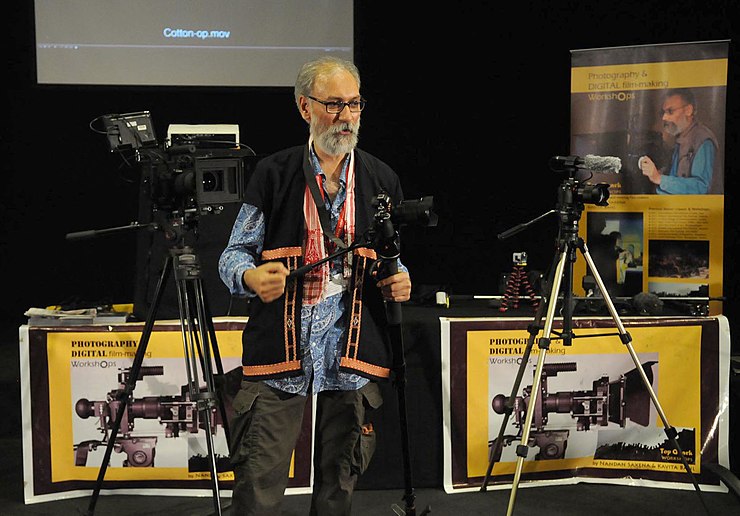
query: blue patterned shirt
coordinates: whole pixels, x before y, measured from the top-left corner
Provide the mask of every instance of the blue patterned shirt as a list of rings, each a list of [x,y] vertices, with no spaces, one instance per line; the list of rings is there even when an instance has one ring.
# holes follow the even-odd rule
[[[310,392],[317,393],[326,390],[356,390],[368,383],[368,379],[355,374],[339,371],[343,343],[346,339],[346,320],[350,299],[349,291],[345,291],[326,297],[314,305],[302,305],[300,342],[304,376],[266,380],[267,384],[282,391],[306,395]],[[243,204],[237,217],[227,246],[219,259],[219,274],[234,296],[256,296],[243,286],[242,277],[244,271],[257,266],[264,242],[265,222],[263,213],[254,206]],[[330,213],[332,228],[336,228],[340,212],[346,198],[346,172],[348,161],[346,161],[340,179],[340,187],[333,203],[325,193],[326,206]],[[312,150],[311,159],[315,174],[322,176],[322,186],[326,179]],[[343,264],[341,256],[334,259],[330,265],[331,271],[342,271]]]

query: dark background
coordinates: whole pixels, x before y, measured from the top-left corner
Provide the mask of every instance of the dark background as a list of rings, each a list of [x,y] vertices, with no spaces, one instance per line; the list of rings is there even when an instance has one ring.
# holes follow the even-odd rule
[[[739,192],[737,173],[739,119],[737,44],[740,9],[736,0],[684,1],[556,2],[526,1],[511,3],[469,1],[437,9],[426,3],[412,9],[385,2],[355,2],[356,29],[355,56],[363,77],[362,92],[369,102],[362,119],[360,146],[385,160],[400,174],[407,199],[433,195],[440,222],[436,228],[406,228],[402,234],[402,259],[411,270],[416,293],[441,287],[453,294],[498,294],[500,276],[512,269],[512,251],[528,251],[530,269],[547,270],[555,253],[557,222],[551,216],[504,242],[496,234],[554,208],[560,176],[547,167],[549,157],[570,152],[570,50],[592,48],[730,39],[725,165],[725,312],[734,331],[738,328],[737,273],[732,263],[738,247],[737,205],[731,201]],[[35,83],[32,5],[25,2],[6,15],[6,98],[3,115],[0,203],[0,266],[5,282],[0,319],[3,345],[15,346],[26,308],[71,302],[133,302],[136,283],[137,233],[129,232],[82,241],[66,241],[67,232],[123,226],[139,219],[140,188],[136,177],[109,149],[105,137],[90,130],[89,123],[102,114],[150,110],[158,138],[164,138],[169,123],[239,123],[242,142],[262,155],[306,141],[307,128],[295,109],[291,88],[248,88],[41,86]],[[233,219],[226,215],[206,223],[226,235]],[[206,285],[209,295],[220,299],[226,289],[217,280]],[[209,243],[216,250],[223,246],[212,237]]]
[[[363,76],[362,92],[369,102],[362,118],[360,147],[384,159],[400,174],[407,199],[433,196],[440,223],[435,228],[406,228],[402,235],[402,259],[412,272],[416,300],[440,287],[455,295],[498,294],[501,275],[512,271],[512,252],[527,251],[530,270],[547,270],[556,252],[557,222],[550,216],[504,242],[497,239],[499,233],[553,209],[561,177],[548,168],[549,157],[570,153],[570,50],[715,40],[730,40],[725,149],[724,306],[732,330],[733,348],[737,353],[740,312],[737,271],[739,182],[735,164],[739,162],[740,106],[738,51],[740,4],[737,0],[667,1],[626,0],[615,2],[522,0],[517,2],[466,1],[434,8],[432,3],[415,3],[412,9],[399,2],[355,2],[356,24],[355,60]],[[0,413],[14,415],[0,420],[0,437],[20,437],[18,369],[18,327],[26,322],[25,309],[67,303],[133,302],[142,280],[142,263],[152,275],[162,257],[136,245],[146,238],[137,231],[72,242],[64,238],[70,232],[124,226],[141,218],[139,178],[110,151],[105,137],[90,130],[89,123],[103,114],[150,110],[159,139],[165,137],[168,124],[240,124],[241,141],[262,155],[306,141],[307,130],[294,105],[292,88],[101,87],[40,86],[35,83],[33,9],[29,0],[6,10],[6,57],[0,186],[0,270],[4,279],[0,317],[0,345],[7,362],[0,375]],[[204,272],[208,295],[221,312],[225,291],[212,267],[234,219],[231,214],[203,218],[200,247],[209,265]],[[439,408],[427,400],[440,392],[437,388],[410,393],[415,408],[439,419]],[[439,367],[428,362],[431,354],[415,351],[427,361],[408,364],[411,374],[434,376]],[[438,342],[439,336],[422,334],[407,343]],[[428,455],[438,458],[442,443],[431,441]],[[416,308],[405,312],[409,329]]]

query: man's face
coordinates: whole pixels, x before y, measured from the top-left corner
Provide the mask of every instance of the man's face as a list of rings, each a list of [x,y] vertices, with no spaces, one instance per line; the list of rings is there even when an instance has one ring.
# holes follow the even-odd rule
[[[690,124],[690,118],[693,114],[693,106],[684,102],[681,96],[675,95],[667,98],[664,102],[662,108],[663,113],[662,118],[664,130],[672,136],[676,136],[685,130]]]
[[[310,131],[316,145],[329,154],[336,156],[343,155],[352,151],[357,146],[361,112],[351,112],[348,106],[344,106],[340,113],[329,113],[324,105],[317,101],[307,99],[307,112],[303,115],[310,125]],[[315,83],[312,97],[322,101],[333,101],[348,102],[360,99],[359,87],[353,76],[344,70],[330,76],[319,78]]]

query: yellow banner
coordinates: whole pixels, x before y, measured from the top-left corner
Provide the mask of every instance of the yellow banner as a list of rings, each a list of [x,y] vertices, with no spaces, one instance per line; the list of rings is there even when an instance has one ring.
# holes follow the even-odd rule
[[[552,408],[555,399],[563,406],[569,401],[572,412],[559,409],[548,416],[546,430],[566,429],[571,449],[582,448],[589,451],[582,456],[570,456],[555,460],[534,460],[534,455],[528,457],[524,471],[540,471],[590,467],[617,467],[594,456],[598,434],[606,428],[595,424],[592,430],[576,428],[580,400],[596,397],[590,390],[606,371],[614,370],[603,383],[616,385],[622,376],[636,368],[615,329],[580,328],[575,332],[580,338],[574,339],[571,346],[566,346],[559,340],[551,340],[545,359],[548,365],[568,364],[570,368],[553,369],[537,395],[550,397],[543,405]],[[467,392],[478,394],[467,397],[467,466],[470,477],[483,476],[488,466],[488,441],[498,435],[491,431],[499,429],[503,417],[494,413],[491,406],[495,395],[509,395],[515,380],[512,374],[518,370],[528,335],[525,331],[468,331],[467,378]],[[653,388],[665,412],[671,414],[671,425],[695,429],[701,427],[700,372],[701,326],[663,327],[631,328],[632,346],[643,363],[659,363],[660,370],[669,374],[658,374],[656,369]],[[516,456],[507,449],[503,459],[494,466],[494,476],[514,473]],[[518,395],[522,396],[522,389],[532,385],[532,375],[540,350],[535,344]],[[645,431],[655,430],[649,435],[659,435],[663,432],[661,420],[653,414]],[[641,462],[640,469],[664,470],[662,460],[658,462]],[[642,393],[644,405],[649,403],[648,393],[639,385],[633,383],[632,391]],[[692,453],[701,446],[697,439],[685,453]],[[622,418],[628,428],[641,426],[626,418]],[[694,467],[699,467],[699,457],[696,457]],[[623,435],[629,435],[629,430],[623,430]],[[635,437],[642,433],[633,430]],[[698,386],[687,390],[687,385]]]
[[[50,442],[52,482],[97,479],[107,443],[104,438],[109,432],[117,413],[116,395],[122,391],[140,343],[141,332],[103,332],[61,332],[48,334],[49,391]],[[106,475],[107,480],[198,480],[204,472],[190,471],[188,463],[199,447],[194,441],[202,437],[202,448],[207,448],[203,431],[196,428],[173,433],[173,424],[167,424],[167,413],[187,403],[183,389],[188,380],[182,335],[180,331],[156,331],[151,334],[140,370],[141,378],[136,384],[126,417],[117,437],[117,442],[124,443],[112,456]],[[225,372],[240,365],[241,347],[241,330],[218,332],[218,343]],[[126,467],[128,462],[137,457],[156,459],[156,467]],[[214,442],[221,454],[229,454],[223,431],[218,427]],[[192,368],[203,381],[203,375],[197,362]],[[157,407],[151,414],[145,407]]]
[[[699,60],[611,65],[576,67],[571,68],[571,93],[589,93],[642,90],[662,89],[686,87],[704,87],[727,86],[727,79],[728,59],[707,59]]]

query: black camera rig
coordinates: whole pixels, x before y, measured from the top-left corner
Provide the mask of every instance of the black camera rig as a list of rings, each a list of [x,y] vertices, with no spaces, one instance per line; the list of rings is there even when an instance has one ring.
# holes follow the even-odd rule
[[[136,162],[140,168],[142,189],[150,199],[154,211],[168,211],[178,216],[193,216],[222,212],[225,204],[242,202],[248,171],[257,158],[252,149],[237,142],[225,147],[223,141],[200,139],[191,143],[172,145],[158,143],[149,110],[131,113],[102,115],[91,122],[90,127],[96,132],[106,134],[111,152],[119,154],[126,163]],[[92,128],[96,120],[101,120],[105,130]]]
[[[252,151],[217,149],[200,149],[193,145],[184,145],[165,148],[139,149],[139,158],[142,174],[142,188],[152,201],[152,209],[200,215],[222,212],[225,204],[242,202],[246,180],[247,164],[244,159],[255,155]]]

